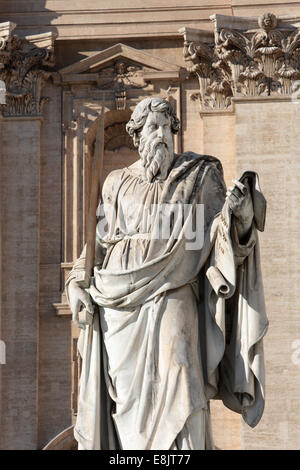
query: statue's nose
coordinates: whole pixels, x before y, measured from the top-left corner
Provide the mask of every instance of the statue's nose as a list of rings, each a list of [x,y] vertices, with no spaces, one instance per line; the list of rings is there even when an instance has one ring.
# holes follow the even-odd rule
[[[157,133],[158,137],[162,138],[164,134],[164,133],[163,129],[160,125],[157,130]]]

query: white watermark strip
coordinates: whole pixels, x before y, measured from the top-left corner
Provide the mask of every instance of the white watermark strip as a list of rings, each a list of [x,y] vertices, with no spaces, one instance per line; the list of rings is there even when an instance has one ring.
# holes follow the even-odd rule
[[[6,346],[4,341],[2,340],[0,340],[0,365],[5,365],[6,363]]]
[[[300,102],[300,80],[295,80],[292,85],[292,89],[291,98],[293,104],[299,104]]]
[[[146,240],[170,240],[182,239],[186,240],[185,250],[199,250],[203,247],[204,239],[204,204],[182,204],[178,203],[162,204],[154,204],[147,206],[138,203],[132,202],[126,210],[126,214],[123,214],[123,208],[119,208],[118,215],[114,205],[110,204],[102,204],[98,209],[99,221],[97,225],[97,240],[105,242],[117,242],[112,238],[116,237],[120,239],[125,238],[123,237]],[[119,228],[120,233],[116,234],[115,228]],[[109,227],[113,229],[113,233],[109,233]]]
[[[292,342],[291,348],[294,350],[292,354],[291,359],[294,365],[300,366],[300,339],[297,339]]]

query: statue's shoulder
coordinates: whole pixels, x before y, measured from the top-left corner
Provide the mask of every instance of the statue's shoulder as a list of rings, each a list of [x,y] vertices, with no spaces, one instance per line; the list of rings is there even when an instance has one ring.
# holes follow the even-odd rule
[[[111,195],[115,193],[118,190],[124,179],[124,169],[117,169],[112,171],[111,171],[106,178],[103,185],[102,192],[103,199],[106,199],[107,195]]]
[[[217,169],[221,174],[222,176],[223,174],[223,168],[221,163],[219,159],[213,156],[205,154],[198,154],[194,152],[190,151],[189,151],[184,152],[184,153],[176,155],[176,163],[175,163],[177,166],[189,164],[198,164],[205,167],[209,167]]]

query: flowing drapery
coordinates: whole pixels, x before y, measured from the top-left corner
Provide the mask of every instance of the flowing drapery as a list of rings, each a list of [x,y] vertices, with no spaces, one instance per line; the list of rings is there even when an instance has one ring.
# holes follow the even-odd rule
[[[170,449],[189,417],[201,410],[204,416],[202,433],[206,434],[208,426],[208,400],[218,395],[229,408],[242,414],[248,424],[254,426],[260,419],[264,404],[264,377],[262,339],[267,328],[260,270],[257,231],[264,216],[263,205],[255,204],[256,217],[246,244],[240,246],[230,211],[224,202],[225,188],[220,163],[215,158],[188,153],[178,156],[166,182],[154,184],[147,183],[129,169],[120,170],[106,179],[103,191],[104,203],[109,203],[115,210],[113,219],[109,211],[105,214],[108,225],[107,236],[98,238],[98,245],[107,250],[103,261],[95,260],[94,279],[88,291],[100,310],[94,315],[94,323],[81,333],[79,347],[83,362],[75,436],[84,449],[124,448],[153,449]],[[191,204],[190,217],[195,217],[196,204],[204,204],[204,239],[201,248],[187,250],[183,223],[181,236],[173,236],[178,220],[174,219],[171,234],[168,241],[138,236],[153,231],[153,221],[144,216],[151,204],[159,207],[165,204]],[[259,200],[260,190],[254,173],[251,186],[253,200]],[[75,264],[67,283],[82,269],[84,254]],[[137,199],[143,203],[141,212],[132,202]],[[208,438],[205,447],[212,446]]]

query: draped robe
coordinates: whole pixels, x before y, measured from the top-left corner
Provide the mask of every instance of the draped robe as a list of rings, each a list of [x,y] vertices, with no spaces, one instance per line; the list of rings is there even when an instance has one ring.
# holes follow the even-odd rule
[[[142,449],[213,448],[210,427],[209,400],[218,396],[230,410],[240,413],[250,426],[255,426],[262,416],[264,405],[264,364],[262,340],[267,328],[259,255],[257,229],[264,230],[265,202],[260,190],[256,173],[248,174],[255,215],[246,243],[240,245],[233,217],[225,201],[226,190],[220,162],[213,157],[188,152],[177,156],[166,180],[148,183],[131,167],[112,172],[105,181],[102,194],[104,205],[109,207],[97,226],[94,276],[88,291],[98,308],[94,316],[93,324],[81,332],[78,347],[83,360],[75,435],[81,449]],[[204,206],[203,244],[188,250],[185,233],[186,223],[180,212],[173,218],[170,236],[167,240],[151,236],[161,217],[158,207],[169,204],[190,205],[189,222],[196,217],[197,203]],[[69,282],[80,277],[85,255],[84,251],[75,264],[66,284],[67,292]],[[100,230],[104,220],[108,231],[104,237]],[[188,443],[183,444],[184,434],[189,432]],[[194,416],[198,425],[188,426]]]

